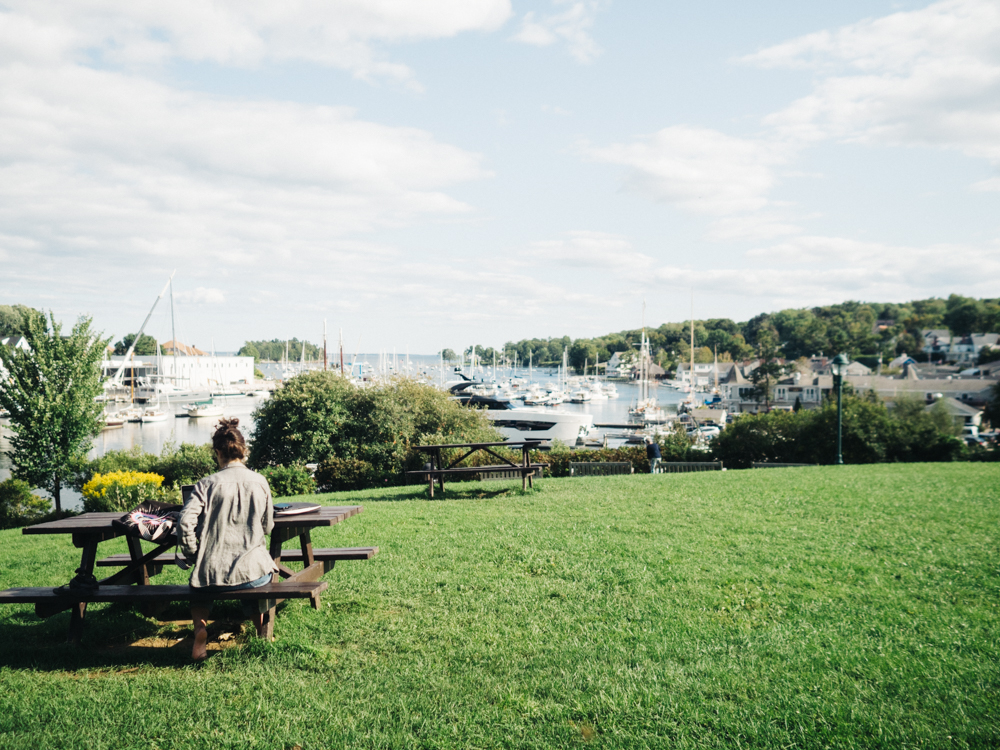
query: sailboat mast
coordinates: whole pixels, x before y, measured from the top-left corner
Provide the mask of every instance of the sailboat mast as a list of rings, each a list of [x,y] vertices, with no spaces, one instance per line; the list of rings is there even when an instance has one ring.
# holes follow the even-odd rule
[[[174,384],[175,388],[179,388],[179,372],[177,358],[177,352],[178,344],[175,329],[174,300],[172,286],[172,276],[169,283],[170,293],[171,327],[171,334],[173,342],[173,368]]]
[[[694,371],[694,340],[693,317],[693,293],[692,291],[691,302],[690,338],[690,375],[691,387],[690,392],[691,400],[694,401],[694,390],[695,386]]]
[[[340,369],[342,375],[344,372],[344,365],[343,342],[343,338],[342,327],[339,330],[339,338],[340,360]]]
[[[324,372],[327,371],[328,356],[327,345],[327,322],[324,318],[323,350],[323,368]]]

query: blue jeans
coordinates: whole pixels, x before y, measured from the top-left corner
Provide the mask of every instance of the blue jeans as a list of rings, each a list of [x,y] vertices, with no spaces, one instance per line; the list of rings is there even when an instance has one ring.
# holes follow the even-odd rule
[[[271,582],[273,574],[269,573],[253,581],[232,585],[218,585],[202,587],[197,587],[191,586],[192,591],[198,594],[205,594],[204,599],[197,596],[192,598],[192,606],[208,606],[211,611],[212,598],[210,594],[261,587]],[[251,610],[250,602],[241,602],[244,612],[249,615],[254,613]]]
[[[650,460],[650,474],[656,473],[660,462],[662,458],[656,457],[651,459]]]

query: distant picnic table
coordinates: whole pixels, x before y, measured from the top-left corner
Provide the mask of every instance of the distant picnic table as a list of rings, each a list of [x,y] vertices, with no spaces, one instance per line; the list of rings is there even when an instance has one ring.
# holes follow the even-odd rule
[[[522,490],[533,486],[532,479],[544,469],[545,464],[530,462],[530,451],[541,445],[541,440],[476,443],[463,443],[413,446],[414,449],[428,454],[431,460],[424,469],[404,472],[408,476],[419,476],[428,483],[430,498],[434,497],[434,483],[436,479],[442,492],[444,491],[444,480],[446,476],[458,476],[463,475],[508,473],[512,476],[519,476],[522,480]],[[461,462],[480,451],[490,455],[502,463],[483,466],[458,466]],[[522,455],[519,464],[509,460],[492,449],[497,447],[520,448]],[[443,466],[442,451],[446,449],[458,449],[466,452],[447,466]]]
[[[319,580],[339,560],[370,559],[379,548],[313,549],[311,537],[312,529],[336,524],[361,512],[364,507],[357,506],[322,506],[314,512],[285,516],[275,516],[269,551],[278,568],[278,579],[265,586],[207,595],[188,585],[151,585],[150,578],[162,570],[163,565],[174,564],[176,537],[172,535],[145,553],[140,538],[128,534],[112,522],[122,517],[122,513],[86,513],[21,529],[24,535],[55,534],[70,535],[74,546],[81,549],[81,562],[74,580],[63,592],[47,587],[13,588],[0,592],[0,603],[34,603],[38,617],[48,617],[67,610],[72,611],[68,638],[72,642],[80,642],[87,605],[91,602],[127,602],[147,607],[161,606],[167,602],[202,598],[256,601],[265,618],[265,637],[271,641],[277,604],[288,598],[309,598],[315,609],[320,607],[319,594],[327,588],[327,583]],[[129,552],[98,560],[97,550],[99,543],[125,535]],[[95,566],[122,568],[93,586],[78,585],[94,579]],[[298,539],[298,549],[282,550],[283,543]],[[302,562],[302,570],[291,570],[286,562]]]

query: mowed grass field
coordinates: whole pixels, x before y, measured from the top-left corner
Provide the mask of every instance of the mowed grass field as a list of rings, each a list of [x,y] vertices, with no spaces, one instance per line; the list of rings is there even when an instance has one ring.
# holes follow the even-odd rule
[[[0,748],[324,748],[347,747],[412,748],[999,747],[1000,738],[1000,473],[994,464],[859,466],[543,480],[533,493],[495,483],[451,485],[443,499],[427,500],[421,487],[321,496],[324,504],[364,504],[363,514],[313,536],[317,546],[379,546],[381,552],[371,561],[338,563],[319,612],[296,600],[280,609],[273,644],[242,635],[221,606],[213,633],[224,647],[200,667],[190,663],[189,623],[151,620],[120,606],[92,606],[83,648],[63,645],[69,614],[39,621],[30,607],[0,607]],[[80,556],[65,537],[25,537],[15,530],[0,533],[0,586],[57,585],[71,578]],[[182,572],[168,569],[159,581],[183,582]],[[126,550],[118,539],[101,547],[104,553]],[[184,620],[184,608],[175,607],[165,616]]]

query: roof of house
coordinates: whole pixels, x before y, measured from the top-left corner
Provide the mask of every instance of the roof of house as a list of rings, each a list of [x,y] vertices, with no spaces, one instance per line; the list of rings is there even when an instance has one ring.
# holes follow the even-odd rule
[[[935,401],[935,403],[928,405],[925,410],[929,411],[934,408],[937,403],[941,402],[948,411],[954,415],[975,416],[983,411],[968,405],[956,399],[949,397],[944,397]]]
[[[175,348],[178,353],[190,356],[206,356],[209,354],[195,347],[171,340],[162,344],[164,352],[173,352]]]

